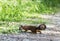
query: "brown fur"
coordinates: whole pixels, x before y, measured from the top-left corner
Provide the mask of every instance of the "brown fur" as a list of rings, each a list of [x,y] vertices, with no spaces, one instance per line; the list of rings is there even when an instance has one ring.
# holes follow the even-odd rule
[[[35,33],[40,32],[41,33],[40,29],[41,30],[45,30],[46,29],[46,25],[44,24],[40,24],[38,27],[34,26],[25,26],[27,25],[23,26],[21,24],[21,27],[19,27],[19,31],[20,30],[24,29],[25,31],[25,32],[29,30],[31,30],[32,33]]]
[[[25,30],[26,31],[31,30],[32,34],[33,33],[41,32],[40,33],[42,32],[40,31],[39,30],[36,26],[22,26],[21,24],[21,28]],[[19,29],[20,31],[20,28]]]

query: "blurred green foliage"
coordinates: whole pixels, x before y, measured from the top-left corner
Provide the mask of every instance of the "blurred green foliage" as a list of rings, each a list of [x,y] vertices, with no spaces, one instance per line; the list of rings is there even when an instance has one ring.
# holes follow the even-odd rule
[[[25,16],[26,13],[31,14],[35,13],[42,14],[44,13],[51,14],[54,12],[56,12],[56,8],[57,10],[59,6],[60,8],[60,0],[0,0],[0,21],[19,21],[23,18],[28,16],[29,17],[28,15]]]

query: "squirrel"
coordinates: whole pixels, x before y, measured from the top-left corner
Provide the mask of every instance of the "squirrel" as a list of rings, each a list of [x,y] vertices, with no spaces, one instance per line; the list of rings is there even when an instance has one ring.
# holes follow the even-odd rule
[[[35,33],[40,32],[41,33],[40,29],[41,30],[45,30],[46,29],[46,25],[44,24],[42,24],[37,27],[35,26],[25,26],[27,25],[23,26],[21,24],[21,27],[19,27],[19,30],[23,30],[21,29],[25,30],[26,33],[29,29],[32,33]]]

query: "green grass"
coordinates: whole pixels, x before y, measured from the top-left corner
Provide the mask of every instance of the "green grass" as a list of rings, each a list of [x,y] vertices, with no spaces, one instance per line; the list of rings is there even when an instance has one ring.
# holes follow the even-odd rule
[[[56,12],[57,7],[55,6],[55,4],[54,4],[55,1],[53,1],[51,0],[51,1],[49,1],[47,0],[45,4],[45,0],[39,0],[37,1],[37,0],[4,0],[2,1],[2,0],[0,0],[0,21],[20,21],[22,19],[22,17],[24,17],[24,16],[27,17],[26,12],[27,14],[32,14],[35,13],[35,14],[54,14],[54,12]],[[50,4],[50,2],[52,2],[52,4]],[[49,3],[48,5],[47,3]],[[53,5],[52,4],[53,4]],[[25,15],[26,15],[26,16]]]

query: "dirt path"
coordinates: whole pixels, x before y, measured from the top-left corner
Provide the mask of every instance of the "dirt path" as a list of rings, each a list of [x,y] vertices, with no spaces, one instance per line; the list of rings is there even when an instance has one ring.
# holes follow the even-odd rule
[[[4,35],[0,34],[0,41],[60,41],[60,13],[59,13],[55,15],[42,15],[41,14],[42,18],[49,19],[51,21],[50,24],[45,24],[47,25],[47,29],[43,31],[42,30],[42,34],[36,34],[26,33],[14,34],[2,34]]]

